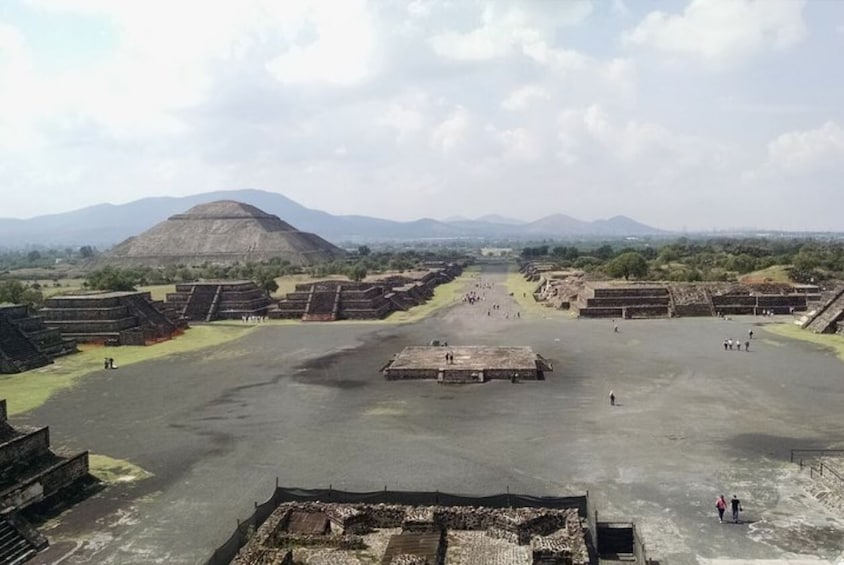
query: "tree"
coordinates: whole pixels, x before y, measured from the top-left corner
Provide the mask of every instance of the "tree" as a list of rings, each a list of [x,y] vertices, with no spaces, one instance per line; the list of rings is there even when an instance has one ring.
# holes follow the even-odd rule
[[[647,262],[642,255],[637,252],[627,252],[619,255],[607,263],[605,267],[606,271],[610,276],[617,277],[624,277],[626,281],[632,276],[640,278],[646,275],[648,271],[648,266]]]
[[[86,280],[86,286],[96,290],[125,291],[134,291],[136,286],[139,282],[140,278],[139,274],[129,270],[124,270],[117,268],[108,266],[103,269],[91,272]]]
[[[40,290],[31,286],[27,286],[17,280],[0,281],[0,303],[25,304],[32,306],[41,306],[43,302],[43,295]]]
[[[0,282],[0,303],[7,302],[5,303],[17,304],[21,303],[21,298],[26,288],[23,283],[17,280],[8,280],[6,281]]]
[[[363,256],[361,257],[370,255],[371,251],[369,247],[365,245],[360,245],[362,246],[359,246],[357,251],[358,255]]]
[[[361,263],[357,263],[350,268],[347,275],[351,280],[358,282],[362,280],[367,276],[368,272],[365,266]]]
[[[91,245],[88,245],[80,247],[79,252],[80,256],[85,259],[93,257],[95,253],[94,249]]]
[[[35,262],[41,259],[41,253],[37,250],[32,250],[34,251],[30,251],[27,255],[27,258],[30,263]]]
[[[269,294],[271,294],[278,290],[279,286],[271,272],[259,272],[256,277],[256,284],[263,290]]]

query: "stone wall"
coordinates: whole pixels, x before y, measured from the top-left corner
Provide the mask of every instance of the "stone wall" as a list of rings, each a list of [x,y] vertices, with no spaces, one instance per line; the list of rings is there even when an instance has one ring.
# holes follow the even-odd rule
[[[49,432],[49,428],[45,427],[14,438],[0,445],[0,469],[8,470],[10,467],[15,466],[48,452],[50,444]]]

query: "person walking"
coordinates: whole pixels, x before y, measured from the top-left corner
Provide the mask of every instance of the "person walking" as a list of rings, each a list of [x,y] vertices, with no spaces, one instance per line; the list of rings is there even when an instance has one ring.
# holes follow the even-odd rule
[[[748,331],[748,335],[749,339],[753,339],[753,335],[754,333],[752,329],[749,329]]]
[[[740,500],[734,495],[730,502],[731,506],[732,515],[734,523],[738,523],[739,519],[739,512],[743,511]]]
[[[718,512],[719,518],[719,523],[723,523],[723,519],[725,511],[727,507],[727,503],[723,494],[716,499],[716,508]]]
[[[611,390],[609,394],[610,404],[611,406],[615,406],[615,396],[614,391]]]

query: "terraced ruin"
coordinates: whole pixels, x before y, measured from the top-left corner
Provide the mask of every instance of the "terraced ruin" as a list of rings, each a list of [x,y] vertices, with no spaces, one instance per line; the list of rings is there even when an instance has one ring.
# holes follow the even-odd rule
[[[58,329],[45,326],[44,317],[33,313],[27,305],[0,305],[0,373],[16,373],[47,365],[54,359],[77,351],[76,341],[71,338],[64,338]]]
[[[575,271],[556,272],[548,265],[526,264],[521,268],[525,278],[538,283],[533,297],[553,307],[570,310],[579,317],[608,318],[648,318],[782,314],[791,314],[807,311],[811,304],[820,300],[820,289],[814,285],[786,284],[769,284],[745,285],[738,283],[685,283],[594,281],[587,280],[583,272]]]
[[[224,320],[239,319],[244,317],[265,315],[271,302],[266,293],[251,280],[230,280],[228,281],[209,281],[182,283],[176,285],[175,292],[166,294],[166,304],[186,320],[208,322],[220,319]]]
[[[172,312],[168,312],[161,302],[153,301],[149,292],[98,292],[57,296],[47,299],[45,307],[39,311],[46,324],[59,330],[63,338],[92,343],[107,343],[113,345],[141,345],[170,338],[179,333],[185,326]]]
[[[12,427],[7,420],[6,399],[0,401],[0,509],[0,563],[15,564],[27,561],[48,545],[47,539],[31,526],[19,513],[26,508],[54,497],[60,497],[64,491],[89,477],[88,452],[76,453],[62,453],[51,450],[49,427],[38,428]]]
[[[290,293],[268,312],[268,317],[274,319],[299,319],[303,321],[333,321],[343,319],[355,320],[368,319],[381,319],[394,311],[404,311],[428,301],[433,295],[435,286],[449,282],[461,273],[463,267],[457,264],[450,264],[439,268],[403,275],[398,275],[360,282],[333,280],[318,281],[296,285],[294,292]]]

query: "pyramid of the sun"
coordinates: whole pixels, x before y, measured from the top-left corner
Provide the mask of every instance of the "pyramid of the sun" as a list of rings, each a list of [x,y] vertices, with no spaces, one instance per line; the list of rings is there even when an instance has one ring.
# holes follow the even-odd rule
[[[343,250],[314,234],[302,232],[277,217],[250,205],[234,201],[216,201],[198,205],[184,213],[175,215],[137,236],[131,237],[108,252],[103,259],[110,264],[133,265],[149,265],[219,263],[262,261],[277,257],[297,265],[307,265],[340,258],[344,255]]]

